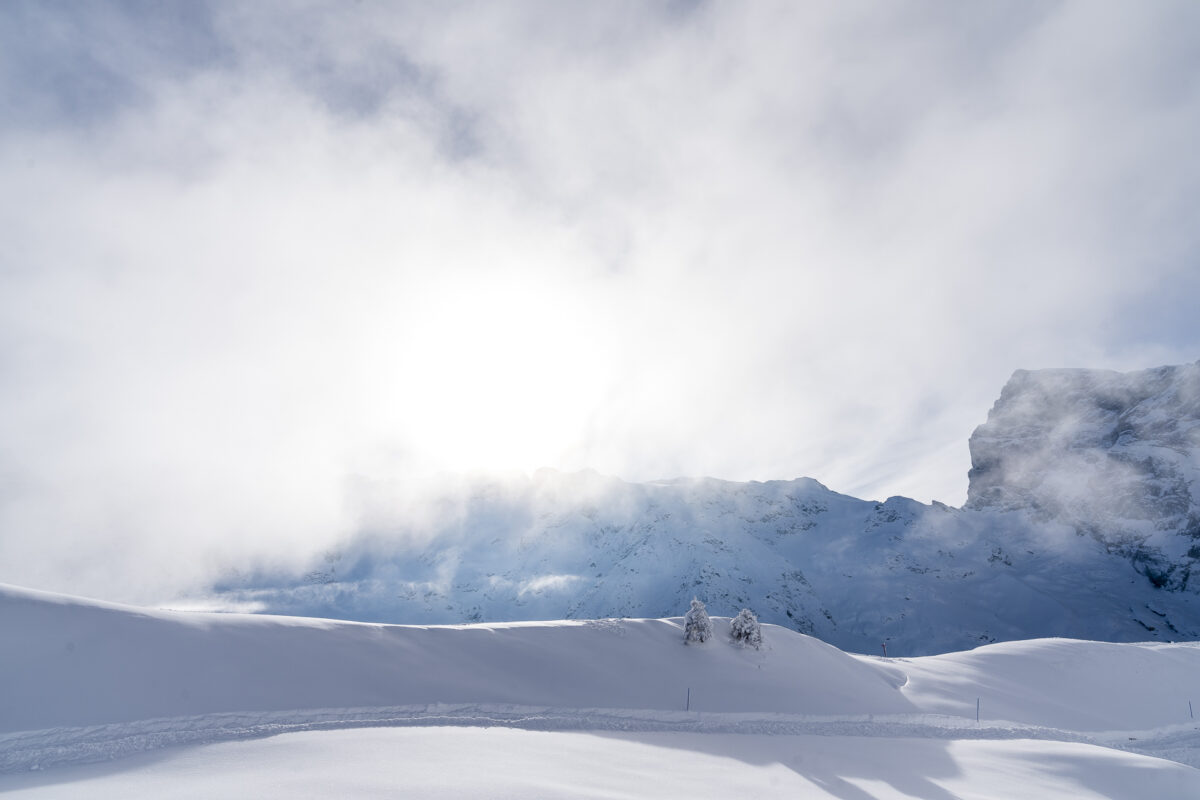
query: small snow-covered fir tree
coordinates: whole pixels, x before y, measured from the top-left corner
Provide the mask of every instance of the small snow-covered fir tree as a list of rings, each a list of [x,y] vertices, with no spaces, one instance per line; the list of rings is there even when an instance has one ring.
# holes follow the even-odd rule
[[[762,640],[761,627],[754,613],[747,609],[742,609],[740,613],[730,621],[730,632],[734,641],[745,646],[751,646],[758,650],[761,646]]]
[[[685,643],[689,644],[693,642],[703,643],[713,635],[712,625],[703,603],[695,597],[691,602],[691,606],[685,617]]]

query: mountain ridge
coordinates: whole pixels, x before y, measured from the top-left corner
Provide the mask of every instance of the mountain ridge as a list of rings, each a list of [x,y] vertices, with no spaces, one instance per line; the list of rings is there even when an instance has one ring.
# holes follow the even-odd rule
[[[299,574],[250,566],[213,587],[218,602],[273,613],[415,623],[529,619],[674,616],[697,594],[717,613],[731,615],[748,606],[765,622],[780,624],[853,651],[914,655],[960,650],[990,642],[1049,636],[1123,641],[1200,639],[1200,601],[1193,578],[1200,552],[1194,519],[1200,506],[1200,364],[1123,373],[1089,370],[1017,371],[970,442],[972,489],[962,510],[896,496],[877,503],[834,492],[815,479],[739,483],[709,478],[630,483],[589,471],[568,474],[549,470],[509,480],[465,479],[442,493],[419,524],[392,502],[387,485],[363,486],[372,524]]]

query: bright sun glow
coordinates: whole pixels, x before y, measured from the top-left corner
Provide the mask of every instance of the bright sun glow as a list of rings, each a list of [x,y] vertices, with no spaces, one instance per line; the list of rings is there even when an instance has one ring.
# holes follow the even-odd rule
[[[449,291],[437,293],[412,321],[411,346],[405,350],[392,389],[395,415],[389,427],[400,432],[419,460],[442,469],[531,469],[563,461],[572,447],[579,447],[590,415],[603,397],[611,366],[611,348],[596,335],[597,326],[589,321],[589,312],[578,300],[552,290],[518,287],[486,286],[467,294]]]

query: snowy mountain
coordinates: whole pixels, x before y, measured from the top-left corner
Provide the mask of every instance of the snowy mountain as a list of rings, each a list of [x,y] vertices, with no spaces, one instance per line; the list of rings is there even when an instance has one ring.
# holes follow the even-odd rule
[[[969,501],[963,510],[896,497],[878,503],[838,494],[812,479],[741,483],[702,479],[633,484],[591,473],[538,472],[532,478],[463,480],[441,493],[422,519],[393,507],[391,487],[364,483],[360,489],[372,511],[368,528],[297,574],[248,567],[214,588],[224,606],[275,613],[414,623],[677,615],[695,594],[727,616],[749,606],[766,622],[783,625],[853,651],[913,655],[958,650],[989,642],[1048,636],[1124,641],[1200,639],[1200,586],[1189,586],[1200,536],[1200,364],[1125,374],[1080,370],[1017,371],[970,443],[973,460]]]
[[[1113,644],[1040,639],[912,660],[853,655],[788,629],[765,625],[763,649],[739,647],[728,636],[728,619],[712,618],[718,635],[702,645],[685,646],[680,618],[446,626],[392,626],[273,616],[168,612],[102,603],[0,585],[0,626],[6,645],[0,663],[0,791],[16,797],[242,796],[751,797],[1196,797],[1199,790],[1200,732],[1189,714],[1187,691],[1200,665],[1200,644]]]

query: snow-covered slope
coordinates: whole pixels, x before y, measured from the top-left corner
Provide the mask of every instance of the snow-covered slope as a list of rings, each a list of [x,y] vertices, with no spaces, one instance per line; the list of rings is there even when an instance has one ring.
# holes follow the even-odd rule
[[[0,586],[0,629],[4,635],[5,656],[0,662],[0,732],[64,726],[80,726],[222,712],[480,703],[581,708],[684,709],[690,686],[692,707],[702,710],[806,713],[896,713],[916,710],[898,691],[895,673],[856,659],[814,638],[770,628],[771,651],[721,646],[684,648],[680,620],[636,620],[448,626],[390,626],[259,615],[162,612],[88,601]],[[819,692],[798,679],[797,665],[821,679]]]
[[[702,645],[684,645],[681,620],[603,620],[439,626],[397,626],[265,615],[158,611],[33,591],[0,584],[0,626],[6,647],[0,665],[0,733],[227,713],[467,704],[580,709],[633,709],[663,711],[736,712],[850,718],[935,714],[974,719],[979,698],[986,719],[1075,731],[1155,728],[1189,721],[1187,705],[1200,669],[1200,644],[1115,644],[1050,638],[985,646],[972,651],[911,659],[850,655],[807,635],[767,625],[762,650],[736,646],[728,636],[728,619],[713,617],[716,638]]]
[[[705,800],[802,798],[806,800],[946,800],[1193,800],[1200,792],[1200,772],[1179,763],[1082,743],[1024,739],[954,739],[808,735],[776,735],[630,731],[612,732],[522,730],[494,727],[377,728],[290,732],[263,739],[238,740],[162,750],[116,762],[0,776],[0,788],[10,800],[88,800],[252,798],[256,800],[326,800],[337,796],[369,800],[456,800],[460,798],[586,800]]]
[[[1125,374],[1070,370],[1016,373],[972,443],[971,502],[962,510],[895,497],[876,503],[839,494],[810,479],[741,483],[704,479],[633,484],[591,473],[540,472],[531,478],[463,480],[437,497],[422,516],[396,501],[390,487],[363,482],[359,492],[370,510],[364,531],[294,574],[246,565],[215,587],[218,605],[269,612],[410,623],[610,617],[664,617],[682,613],[694,594],[729,616],[748,606],[764,620],[820,637],[846,650],[914,655],[962,649],[988,642],[1046,636],[1122,641],[1200,639],[1200,587],[1188,581],[1200,549],[1200,480],[1200,364]]]
[[[947,796],[1136,797],[1191,797],[1200,791],[1200,771],[1128,752],[1156,753],[1194,764],[1200,732],[1186,708],[1200,662],[1198,644],[1116,645],[1054,639],[989,646],[970,652],[908,660],[848,655],[811,637],[768,625],[763,650],[739,649],[723,634],[702,645],[683,645],[679,620],[628,620],[436,627],[387,626],[272,616],[152,611],[0,586],[0,629],[6,646],[0,664],[0,774],[0,789],[32,797],[241,794],[312,797],[337,790],[374,795],[448,796],[472,791],[501,796],[595,796],[602,785],[613,796],[677,796],[681,785],[693,796],[721,796],[743,785],[749,796],[770,796],[782,787],[813,797]],[[134,757],[99,768],[67,767],[152,751],[161,753],[152,760]],[[426,734],[348,729],[426,727]],[[429,726],[468,728],[458,733],[429,731]],[[238,743],[272,734],[270,743]]]

